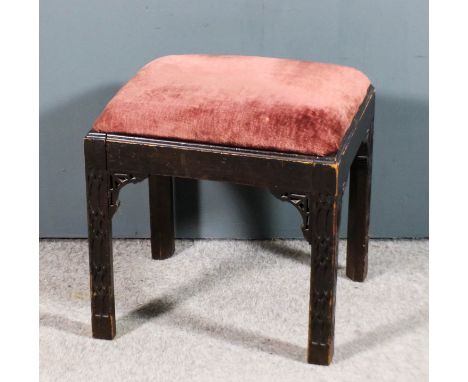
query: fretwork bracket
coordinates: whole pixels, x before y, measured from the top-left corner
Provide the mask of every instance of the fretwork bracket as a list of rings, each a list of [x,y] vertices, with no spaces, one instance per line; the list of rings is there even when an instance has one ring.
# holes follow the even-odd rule
[[[134,184],[143,181],[147,176],[147,175],[116,173],[110,175],[109,203],[109,213],[111,217],[113,216],[120,205],[120,202],[118,198],[121,189],[128,184]]]

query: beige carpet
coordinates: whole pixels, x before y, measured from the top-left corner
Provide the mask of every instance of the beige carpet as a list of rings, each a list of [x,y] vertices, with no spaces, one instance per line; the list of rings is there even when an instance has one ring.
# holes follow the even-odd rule
[[[85,240],[61,240],[40,242],[40,375],[42,381],[361,381],[424,381],[428,379],[428,241],[372,241],[370,247],[369,275],[366,283],[353,283],[345,277],[345,241],[340,242],[340,263],[337,298],[335,358],[330,367],[310,365],[304,362],[306,349],[310,250],[305,241],[177,241],[175,256],[165,261],[153,261],[150,257],[150,244],[148,240],[118,240],[114,241],[115,284],[117,319],[117,338],[113,341],[91,339],[87,245]]]

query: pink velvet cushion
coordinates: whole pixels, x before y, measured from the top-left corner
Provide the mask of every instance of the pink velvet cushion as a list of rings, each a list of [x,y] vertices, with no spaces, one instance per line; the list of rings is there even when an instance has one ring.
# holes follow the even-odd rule
[[[96,131],[242,147],[325,156],[336,152],[344,135],[364,98],[370,84],[369,80],[362,72],[349,67],[312,62],[260,57],[191,55],[176,55],[159,58],[147,64],[115,95],[95,122],[94,127]]]

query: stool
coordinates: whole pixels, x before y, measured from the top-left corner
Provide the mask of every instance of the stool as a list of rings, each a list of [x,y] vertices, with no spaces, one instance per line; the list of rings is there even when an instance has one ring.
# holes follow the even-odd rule
[[[330,64],[260,57],[191,55],[161,57],[144,66],[115,96],[107,105],[84,140],[86,168],[92,323],[93,338],[112,339],[116,333],[113,275],[112,236],[112,217],[119,205],[118,194],[125,185],[149,178],[151,238],[152,259],[168,259],[174,251],[173,177],[216,180],[267,188],[279,199],[291,203],[302,216],[302,233],[311,246],[311,265],[308,348],[307,359],[309,363],[328,365],[333,357],[337,265],[341,202],[349,172],[350,183],[346,275],[354,281],[364,281],[367,270],[368,235],[371,181],[372,144],[375,96],[374,89],[367,77],[356,69]]]

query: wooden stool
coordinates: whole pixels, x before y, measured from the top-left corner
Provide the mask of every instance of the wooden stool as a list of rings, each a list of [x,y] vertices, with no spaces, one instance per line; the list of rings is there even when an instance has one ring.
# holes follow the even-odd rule
[[[354,281],[364,281],[367,273],[367,263],[374,108],[374,89],[365,75],[355,69],[337,65],[269,58],[232,56],[182,55],[163,57],[148,64],[118,92],[105,108],[84,140],[86,169],[91,291],[92,329],[94,338],[111,339],[116,335],[113,277],[112,239],[112,217],[119,205],[118,194],[123,186],[149,178],[152,258],[167,259],[174,253],[173,177],[216,180],[268,188],[278,199],[292,203],[302,216],[302,232],[312,248],[310,290],[308,363],[327,365],[332,361],[334,341],[334,321],[341,200],[350,171],[350,185],[346,275]]]

